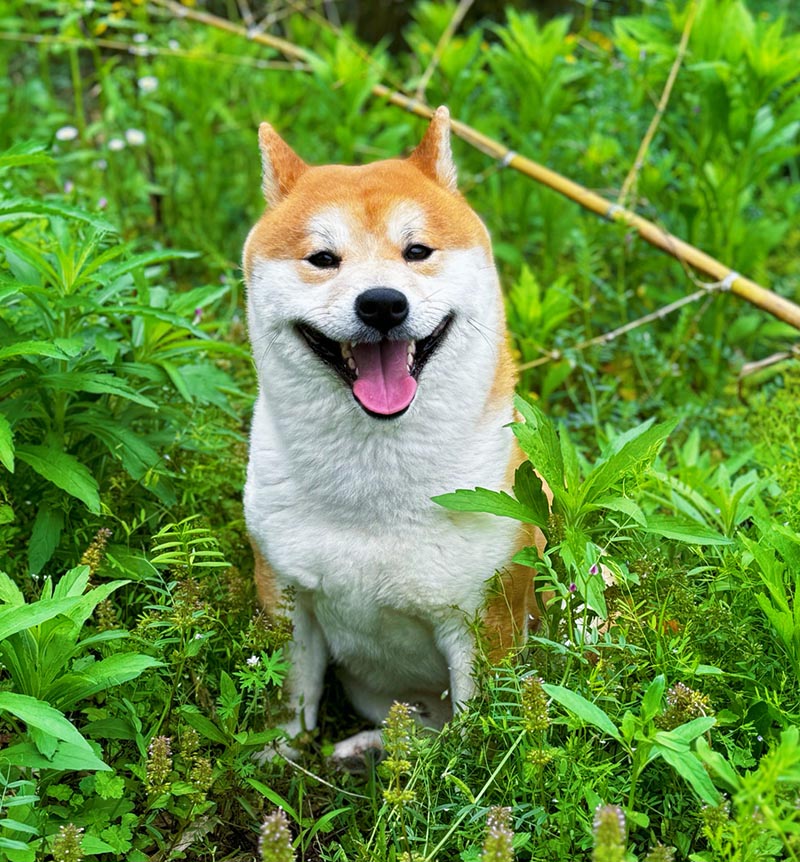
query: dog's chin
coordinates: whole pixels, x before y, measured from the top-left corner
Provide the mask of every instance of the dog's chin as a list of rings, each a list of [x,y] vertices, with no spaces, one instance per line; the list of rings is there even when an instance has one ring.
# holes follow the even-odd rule
[[[355,400],[367,415],[380,420],[396,419],[405,414],[416,396],[421,373],[443,342],[453,321],[453,314],[446,315],[429,335],[416,341],[386,338],[373,342],[336,341],[307,323],[299,322],[295,325],[296,330],[313,354],[336,374],[350,389]]]

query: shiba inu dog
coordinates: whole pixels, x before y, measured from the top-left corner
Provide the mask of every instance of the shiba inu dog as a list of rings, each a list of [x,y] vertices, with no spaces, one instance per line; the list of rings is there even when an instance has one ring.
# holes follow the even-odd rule
[[[250,337],[260,386],[253,419],[245,497],[246,519],[256,558],[256,581],[260,602],[269,609],[288,586],[294,590],[289,701],[294,717],[285,729],[290,736],[315,726],[326,666],[334,661],[346,691],[358,713],[379,724],[397,699],[415,705],[421,722],[438,727],[473,695],[472,665],[475,647],[470,622],[480,613],[494,649],[505,650],[525,631],[533,597],[530,571],[510,564],[515,551],[544,537],[524,535],[518,522],[489,515],[447,511],[430,500],[434,496],[463,487],[509,488],[521,456],[508,425],[513,419],[514,366],[507,343],[503,302],[487,229],[457,191],[447,108],[441,107],[411,156],[359,166],[308,166],[266,122],[259,129],[267,210],[246,239],[243,256]],[[340,743],[334,756],[347,757],[376,742],[378,732],[367,732]],[[503,589],[487,601],[487,582],[499,570]]]

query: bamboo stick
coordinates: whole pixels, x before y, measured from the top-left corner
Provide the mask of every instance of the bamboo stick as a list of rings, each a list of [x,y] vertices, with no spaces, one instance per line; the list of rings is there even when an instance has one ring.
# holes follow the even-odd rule
[[[744,276],[707,254],[626,208],[610,202],[596,193],[544,166],[514,151],[459,120],[451,119],[451,127],[454,133],[472,146],[509,167],[548,187],[602,217],[615,222],[621,222],[635,229],[646,242],[713,279],[718,289],[727,290],[800,330],[800,306]],[[243,37],[278,50],[287,57],[307,63],[314,59],[310,52],[287,41],[252,28],[248,30],[223,18],[184,6],[172,0],[153,0],[155,5],[168,10],[177,17],[194,20]],[[430,118],[434,111],[426,104],[380,84],[372,86],[372,95],[421,117]]]

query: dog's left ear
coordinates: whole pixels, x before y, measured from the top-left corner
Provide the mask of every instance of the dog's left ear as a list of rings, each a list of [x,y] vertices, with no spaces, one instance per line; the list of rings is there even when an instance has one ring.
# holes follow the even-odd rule
[[[288,195],[301,175],[307,170],[308,166],[280,136],[268,122],[262,122],[259,128],[259,144],[262,160],[262,187],[265,198],[270,207],[274,207]]]
[[[408,158],[420,170],[449,192],[457,193],[457,171],[453,160],[450,142],[450,115],[447,106],[440,106],[435,112],[422,140]]]

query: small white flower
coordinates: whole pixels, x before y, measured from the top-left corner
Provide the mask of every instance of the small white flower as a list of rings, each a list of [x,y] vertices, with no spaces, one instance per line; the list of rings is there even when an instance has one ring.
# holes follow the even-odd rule
[[[169,49],[174,51],[179,49],[180,48],[180,44],[177,40],[173,39],[168,40],[168,45]]]
[[[149,94],[157,90],[159,84],[158,80],[155,76],[149,75],[138,79],[138,86],[141,92],[145,94]]]
[[[140,146],[144,144],[146,140],[145,134],[140,130],[131,128],[125,131],[125,139],[130,146]]]
[[[95,0],[85,0],[84,6],[84,10],[88,13],[93,11],[95,7]]]
[[[144,43],[148,41],[148,35],[144,33],[137,33],[133,35],[133,42],[140,44]]]
[[[56,131],[55,136],[58,141],[70,141],[76,139],[79,133],[77,128],[73,126],[63,126]]]
[[[103,171],[107,169],[108,165],[107,161],[101,158],[93,162],[93,167],[97,170]]]
[[[64,185],[64,190],[65,194],[71,194],[74,190],[74,184],[71,180],[67,180]]]
[[[124,140],[116,137],[109,140],[108,145],[109,150],[116,152],[124,149],[126,145]]]
[[[203,635],[199,632],[194,635],[194,640],[201,640],[203,639]]]
[[[260,664],[260,657],[255,655],[251,655],[246,661],[247,665],[250,667],[254,667]]]

